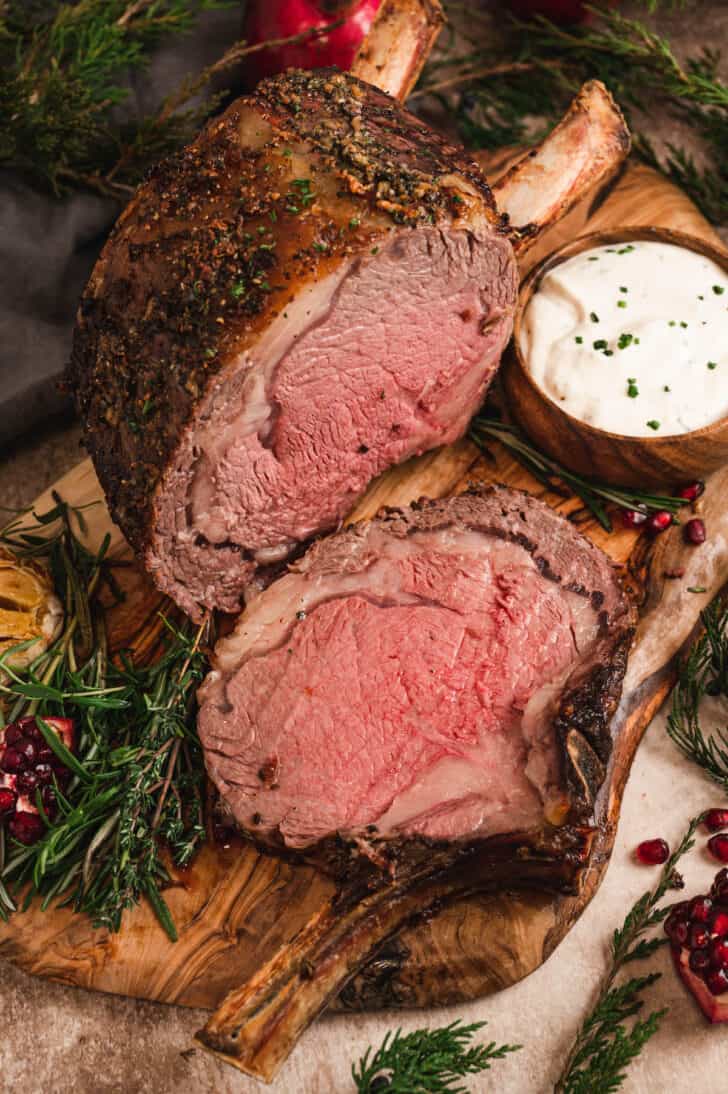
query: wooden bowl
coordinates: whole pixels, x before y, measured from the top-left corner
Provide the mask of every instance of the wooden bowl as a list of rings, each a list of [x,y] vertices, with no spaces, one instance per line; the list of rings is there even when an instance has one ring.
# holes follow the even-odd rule
[[[527,369],[521,350],[521,324],[531,297],[546,272],[565,260],[585,250],[604,245],[646,240],[675,244],[707,256],[728,272],[728,252],[687,234],[662,228],[632,227],[610,231],[586,234],[554,252],[533,269],[522,284],[515,318],[513,338],[505,358],[502,376],[509,412],[540,449],[572,471],[618,485],[639,487],[646,486],[668,488],[677,483],[698,479],[728,463],[728,416],[688,433],[649,437],[621,435],[597,428],[570,415],[537,384]]]

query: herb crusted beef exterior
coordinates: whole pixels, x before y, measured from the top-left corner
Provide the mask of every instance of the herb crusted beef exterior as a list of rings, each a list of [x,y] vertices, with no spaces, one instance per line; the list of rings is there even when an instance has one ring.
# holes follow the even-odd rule
[[[251,603],[232,634],[216,645],[214,669],[201,689],[199,727],[209,772],[236,821],[259,842],[317,857],[332,839],[343,840],[377,857],[411,839],[453,843],[492,839],[563,846],[562,827],[590,825],[611,752],[610,719],[620,696],[633,617],[610,560],[547,505],[522,492],[493,487],[381,516],[323,539]]]
[[[466,157],[383,93],[347,74],[291,72],[263,82],[252,96],[236,102],[187,149],[158,167],[124,212],[102,253],[79,309],[70,376],[92,454],[113,515],[161,588],[195,617],[203,607],[235,611],[256,573],[290,558],[310,536],[336,525],[373,477],[388,466],[462,435],[494,373],[510,332],[517,285],[514,255],[486,183]]]

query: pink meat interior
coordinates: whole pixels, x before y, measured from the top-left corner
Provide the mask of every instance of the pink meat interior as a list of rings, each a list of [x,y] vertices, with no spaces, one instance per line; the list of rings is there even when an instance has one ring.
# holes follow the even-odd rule
[[[376,559],[359,572],[319,577],[314,583],[293,572],[270,588],[249,609],[232,649],[220,659],[220,675],[201,704],[200,730],[210,771],[237,819],[249,829],[279,830],[288,845],[302,848],[335,831],[353,831],[376,825],[380,833],[419,833],[444,838],[518,830],[543,823],[544,811],[557,799],[560,773],[552,723],[555,703],[570,672],[597,639],[598,619],[588,599],[545,578],[526,549],[462,530],[445,536],[421,531],[402,541],[381,540]],[[228,676],[226,656],[237,665]]]
[[[207,418],[195,438],[194,476],[186,511],[199,540],[220,547],[240,546],[259,563],[285,556],[294,544],[340,521],[371,479],[391,464],[461,436],[493,375],[510,332],[515,283],[510,245],[496,236],[481,240],[469,231],[430,229],[394,232],[368,254],[354,258],[291,308],[281,334],[262,347],[242,381],[238,372],[216,393]],[[194,584],[197,559],[182,562]]]

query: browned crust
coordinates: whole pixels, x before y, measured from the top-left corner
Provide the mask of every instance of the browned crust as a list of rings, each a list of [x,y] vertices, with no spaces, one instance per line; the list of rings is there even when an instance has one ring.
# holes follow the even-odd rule
[[[239,100],[206,127],[193,144],[156,167],[118,221],[95,268],[80,304],[68,377],[85,427],[85,442],[92,455],[113,516],[137,551],[145,553],[152,537],[154,493],[209,385],[236,355],[254,344],[259,334],[285,307],[302,284],[325,277],[347,254],[368,253],[372,240],[397,226],[466,221],[473,204],[495,227],[500,223],[486,181],[461,150],[449,144],[385,94],[342,72],[291,72],[262,82],[252,97]],[[310,176],[308,193],[291,174],[290,148],[304,156]],[[318,201],[315,194],[333,179],[339,179],[335,198]],[[240,125],[256,128],[255,147],[241,142]]]

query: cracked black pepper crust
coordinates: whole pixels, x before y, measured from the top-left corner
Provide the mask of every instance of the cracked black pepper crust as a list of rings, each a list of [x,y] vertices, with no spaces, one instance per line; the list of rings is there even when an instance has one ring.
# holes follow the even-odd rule
[[[497,232],[506,230],[484,179],[462,150],[450,145],[390,97],[347,74],[291,71],[263,82],[252,96],[237,101],[189,146],[156,167],[120,217],[102,253],[80,303],[68,376],[85,429],[85,441],[109,501],[111,513],[137,551],[145,553],[153,536],[155,491],[212,380],[279,315],[304,283],[327,276],[347,256],[366,254],[396,228],[436,223]]]

